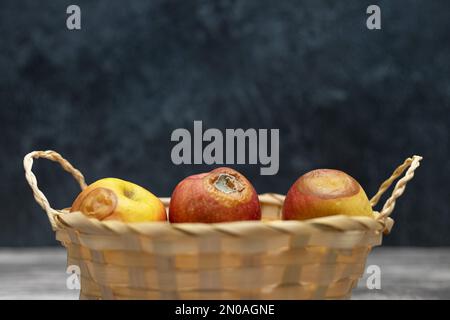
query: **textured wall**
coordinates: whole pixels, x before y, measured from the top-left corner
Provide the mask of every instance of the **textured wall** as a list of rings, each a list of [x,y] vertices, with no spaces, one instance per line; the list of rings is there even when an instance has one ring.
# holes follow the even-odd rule
[[[450,1],[378,1],[382,8],[382,31],[370,31],[365,28],[365,9],[369,3],[358,1],[268,1],[132,1],[129,5],[122,1],[24,1],[2,0],[0,4],[0,149],[2,157],[0,169],[0,245],[47,245],[56,243],[44,213],[35,203],[23,177],[22,156],[31,150],[52,148],[59,151],[85,174],[88,182],[106,176],[116,176],[139,183],[159,195],[169,195],[176,182],[187,175],[207,169],[203,166],[174,166],[170,160],[170,134],[177,127],[191,128],[194,120],[203,120],[205,127],[230,128],[280,128],[280,170],[278,176],[259,176],[259,166],[234,166],[252,180],[259,192],[275,191],[283,194],[300,174],[317,167],[332,167],[345,170],[359,180],[370,195],[404,158],[415,153],[423,155],[425,159],[413,182],[397,205],[395,213],[396,226],[384,243],[395,245],[450,245],[449,187],[450,175],[449,148],[450,72]],[[55,207],[69,206],[77,191],[75,183],[55,165],[40,161],[35,164],[40,184]],[[82,7],[82,31],[70,32],[65,28],[65,8],[73,2]]]

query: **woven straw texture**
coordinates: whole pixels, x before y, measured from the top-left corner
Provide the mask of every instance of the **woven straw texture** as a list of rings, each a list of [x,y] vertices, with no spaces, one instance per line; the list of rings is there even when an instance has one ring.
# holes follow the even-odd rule
[[[36,201],[45,210],[57,238],[68,251],[68,265],[78,265],[81,271],[81,299],[345,299],[351,297],[351,292],[364,272],[366,258],[372,247],[381,244],[383,233],[389,233],[394,223],[390,217],[397,199],[403,194],[407,182],[413,178],[415,169],[420,165],[421,156],[414,156],[408,159],[394,171],[391,177],[382,183],[376,195],[369,201],[374,208],[385,191],[401,176],[380,212],[376,212],[376,218],[364,217],[333,216],[301,221],[281,221],[280,216],[284,196],[276,194],[264,194],[259,196],[263,217],[262,221],[246,221],[210,224],[195,223],[183,224],[171,224],[167,222],[129,223],[91,219],[78,212],[68,214],[68,210],[54,210],[38,187],[36,178],[32,171],[33,159],[44,158],[57,162],[76,179],[82,190],[86,185],[83,175],[58,153],[50,150],[30,152],[24,159],[25,176],[32,189]],[[170,199],[161,198],[167,208]]]

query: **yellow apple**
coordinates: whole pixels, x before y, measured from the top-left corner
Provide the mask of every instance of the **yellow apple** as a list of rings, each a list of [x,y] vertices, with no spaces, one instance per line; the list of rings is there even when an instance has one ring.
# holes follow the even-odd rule
[[[307,173],[300,177],[291,187],[286,196],[282,211],[282,218],[286,220],[301,220],[333,215],[366,216],[373,217],[373,212],[366,194],[364,190],[356,180],[342,171],[330,169],[318,169]]]
[[[87,216],[101,220],[118,220],[126,222],[165,221],[167,220],[166,212],[163,204],[157,197],[147,190],[142,187],[130,182],[115,178],[104,178],[93,183],[83,190],[75,200],[71,208],[70,212],[80,211]]]

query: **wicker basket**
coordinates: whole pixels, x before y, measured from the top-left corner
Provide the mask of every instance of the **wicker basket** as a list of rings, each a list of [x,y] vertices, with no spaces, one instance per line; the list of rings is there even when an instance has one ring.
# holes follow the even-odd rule
[[[383,234],[390,231],[394,221],[389,216],[394,209],[395,201],[404,191],[406,183],[413,178],[414,172],[422,158],[417,155],[407,159],[380,187],[376,195],[370,200],[372,207],[376,205],[381,196],[406,169],[405,175],[396,184],[392,193],[375,219],[366,217],[333,216],[302,221],[282,221],[278,219],[285,196],[274,194],[259,195],[262,209],[263,221],[252,221],[209,224],[172,224],[164,222],[142,223],[104,222],[88,218],[79,212],[67,214],[67,210],[53,210],[44,194],[38,189],[36,178],[32,172],[33,158],[45,158],[57,162],[76,179],[82,189],[86,187],[83,175],[55,151],[35,151],[25,156],[24,163],[26,178],[32,189],[35,199],[46,212],[57,238],[68,251],[68,265],[78,265],[81,271],[81,299],[342,299],[349,298],[353,289],[364,272],[366,258],[372,247],[381,244]],[[170,198],[161,198],[167,207]]]

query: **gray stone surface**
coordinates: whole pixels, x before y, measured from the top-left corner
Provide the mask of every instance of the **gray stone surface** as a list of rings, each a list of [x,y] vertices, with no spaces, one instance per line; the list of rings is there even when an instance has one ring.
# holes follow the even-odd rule
[[[450,109],[450,0],[421,0],[376,1],[382,8],[382,31],[368,31],[365,25],[368,2],[357,0],[252,0],[238,1],[134,0],[127,4],[122,0],[76,0],[82,11],[82,30],[75,32],[66,30],[66,8],[73,0],[0,0],[0,178],[0,246],[45,246],[57,244],[45,216],[35,203],[23,176],[22,157],[33,149],[56,149],[84,172],[89,183],[107,175],[134,181],[161,196],[170,195],[177,182],[188,175],[212,169],[201,165],[175,166],[170,160],[170,132],[179,127],[191,129],[194,120],[203,120],[205,128],[280,128],[280,171],[276,177],[259,176],[259,166],[236,165],[254,184],[257,191],[285,193],[298,176],[314,168],[329,167],[344,170],[359,180],[371,196],[378,186],[404,158],[416,153],[424,156],[423,165],[393,212],[397,222],[394,232],[384,240],[386,245],[421,246],[450,245],[449,183],[450,179],[449,119]],[[78,190],[74,182],[55,165],[37,161],[36,168],[39,183],[55,208],[70,206]]]
[[[381,269],[381,290],[368,290],[366,286],[367,274],[362,278],[353,293],[353,299],[450,299],[450,248],[375,248],[371,254],[366,265],[378,265]],[[65,254],[64,249],[56,248],[49,249],[0,249],[0,299],[77,299],[79,293],[75,290],[66,289]]]
[[[61,248],[43,249],[0,249],[0,299],[78,299],[78,292],[72,290],[68,290],[66,286],[66,279],[68,275],[65,273],[66,267],[66,255],[65,250]]]

